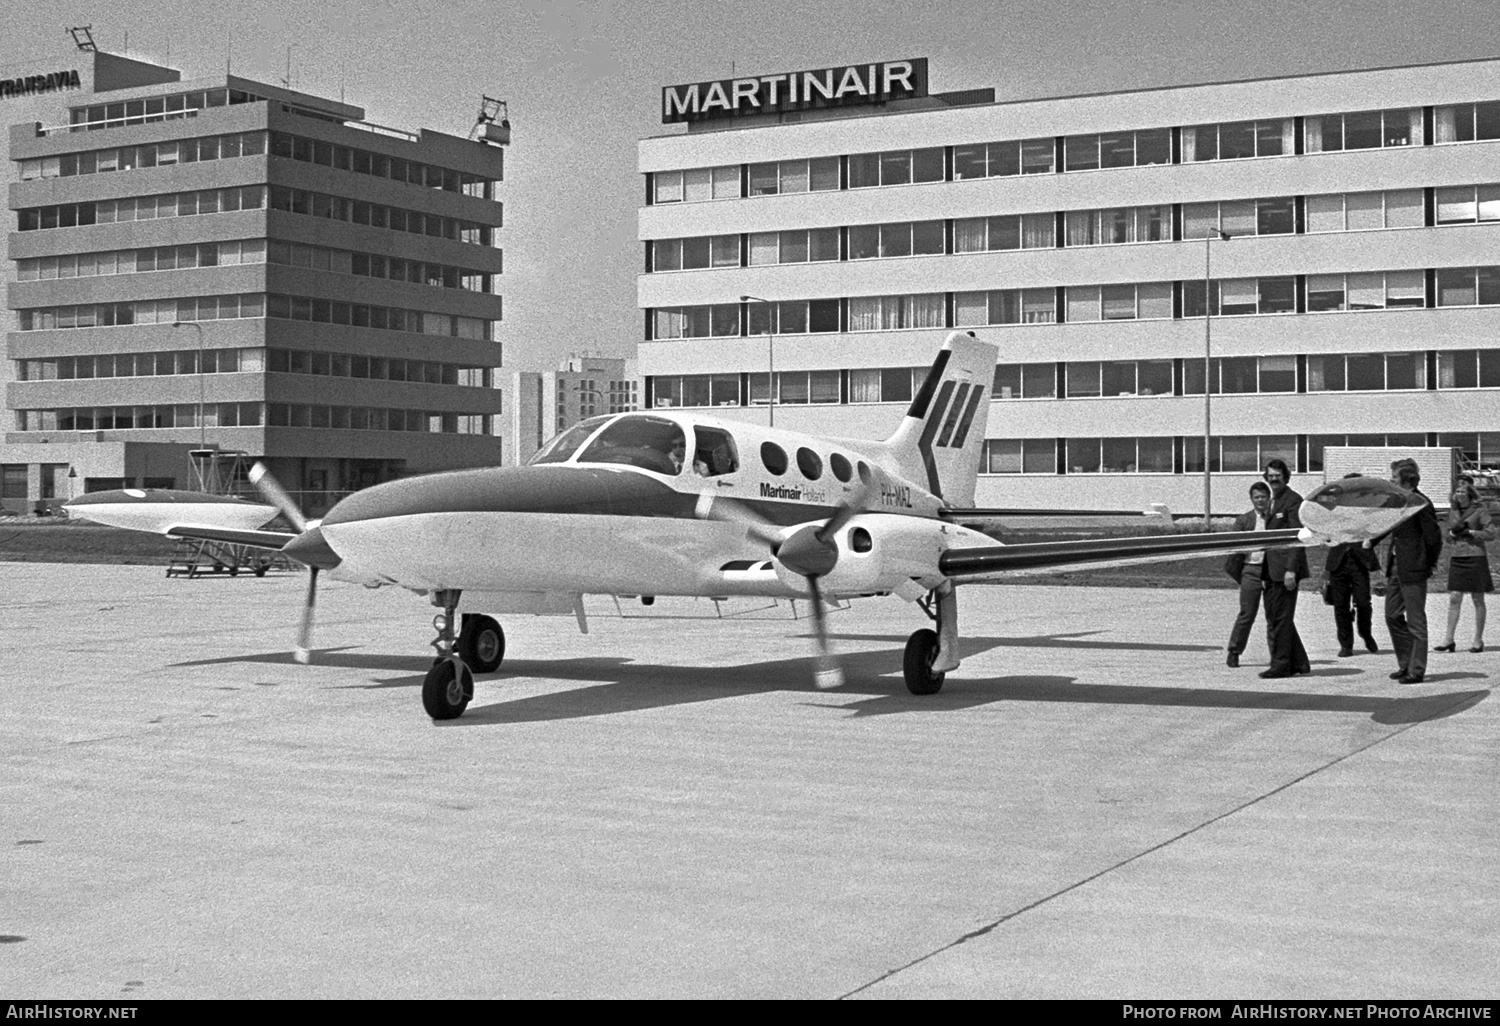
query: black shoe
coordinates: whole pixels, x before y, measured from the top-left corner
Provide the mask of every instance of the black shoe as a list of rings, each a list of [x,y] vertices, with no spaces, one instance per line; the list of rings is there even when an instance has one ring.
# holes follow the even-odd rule
[[[1380,650],[1376,640],[1371,635],[1366,635],[1363,639],[1366,647],[1369,652],[1374,653]]]
[[[1291,672],[1268,669],[1259,673],[1258,676],[1263,679],[1273,679],[1288,678],[1294,675]]]
[[[1407,675],[1407,671],[1403,668],[1389,675],[1390,679],[1399,681]]]
[[[1452,653],[1456,651],[1456,645],[1453,641],[1443,645],[1434,646],[1432,651],[1439,652]]]
[[[1351,657],[1354,653],[1352,647],[1348,646],[1343,646],[1338,652],[1338,657]]]
[[[1231,668],[1239,668],[1239,660],[1238,653],[1232,651],[1227,654],[1226,665]]]
[[[1398,683],[1405,685],[1423,683],[1425,676],[1418,674],[1419,675],[1404,674],[1398,679]]]
[[[1472,653],[1482,653],[1484,650],[1484,642],[1480,642],[1468,650]]]

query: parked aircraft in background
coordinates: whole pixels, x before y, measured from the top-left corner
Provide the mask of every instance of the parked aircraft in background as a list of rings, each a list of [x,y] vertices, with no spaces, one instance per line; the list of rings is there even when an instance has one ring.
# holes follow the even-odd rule
[[[163,534],[276,549],[311,568],[298,654],[307,660],[318,574],[371,586],[399,586],[424,595],[438,608],[436,659],[423,684],[424,707],[435,720],[459,716],[473,696],[473,672],[493,672],[503,660],[506,639],[494,613],[573,613],[585,629],[583,594],[714,596],[747,595],[810,600],[817,646],[817,683],[833,687],[842,677],[827,641],[825,602],[892,593],[915,604],[934,625],[911,633],[902,660],[905,683],[913,694],[933,694],[959,665],[957,587],[1030,571],[1118,564],[1322,541],[1366,540],[1389,530],[1415,511],[1405,491],[1388,482],[1362,477],[1328,484],[1306,496],[1303,531],[1180,534],[1003,545],[986,533],[987,513],[972,508],[997,349],[967,334],[954,332],[946,341],[895,433],[884,441],[829,438],[679,411],[634,412],[588,419],[553,439],[526,466],[446,472],[379,484],[342,499],[319,521],[309,523],[261,465],[251,473],[269,504],[176,491],[127,489],[85,495],[66,504],[71,516]],[[295,531],[261,530],[277,509]]]

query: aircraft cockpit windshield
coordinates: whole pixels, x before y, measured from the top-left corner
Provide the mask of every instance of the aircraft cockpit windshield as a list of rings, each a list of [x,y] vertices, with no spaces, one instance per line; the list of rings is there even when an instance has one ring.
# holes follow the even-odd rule
[[[583,444],[610,417],[604,416],[587,419],[554,437],[532,456],[528,462],[530,465],[567,462]]]
[[[624,464],[669,476],[678,475],[682,469],[686,445],[685,433],[680,425],[673,421],[653,416],[626,415],[605,428],[578,457],[578,463]]]

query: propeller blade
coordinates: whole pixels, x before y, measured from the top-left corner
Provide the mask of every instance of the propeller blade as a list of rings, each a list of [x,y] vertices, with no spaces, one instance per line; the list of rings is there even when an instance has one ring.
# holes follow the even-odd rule
[[[303,612],[297,647],[294,653],[294,660],[300,664],[309,664],[310,658],[317,584],[319,569],[314,565],[310,570],[309,584]]]
[[[735,524],[744,528],[750,538],[772,548],[780,542],[782,529],[732,498],[703,494],[694,511],[699,518]]]
[[[864,511],[864,503],[869,491],[868,487],[861,484],[856,491],[850,494],[839,506],[832,515],[815,534],[819,542],[825,542],[845,526],[852,517]]]
[[[266,499],[284,515],[299,534],[306,530],[306,520],[299,508],[262,462],[257,461],[250,470],[248,477]]]
[[[837,660],[831,652],[826,625],[826,614],[817,575],[811,575],[806,578],[812,598],[812,614],[815,637],[818,650],[814,682],[817,687],[824,690],[842,686],[844,682],[843,672]]]

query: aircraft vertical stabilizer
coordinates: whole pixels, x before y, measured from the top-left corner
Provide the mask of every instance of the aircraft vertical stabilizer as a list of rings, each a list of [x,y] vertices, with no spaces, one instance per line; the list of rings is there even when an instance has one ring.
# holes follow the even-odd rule
[[[884,444],[898,463],[902,475],[926,485],[927,489],[953,506],[972,506],[974,498],[998,348],[967,333],[955,332],[949,336],[895,433]]]

